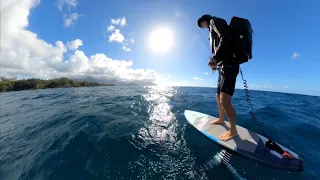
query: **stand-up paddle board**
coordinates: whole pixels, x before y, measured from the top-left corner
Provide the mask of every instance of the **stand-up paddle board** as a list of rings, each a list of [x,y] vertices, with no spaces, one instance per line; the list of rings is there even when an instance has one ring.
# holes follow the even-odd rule
[[[234,138],[227,141],[223,141],[218,138],[220,135],[228,130],[230,126],[229,122],[227,121],[223,124],[209,124],[218,118],[209,115],[194,111],[185,110],[184,114],[188,122],[195,128],[205,136],[209,139],[222,146],[240,154],[254,161],[264,163],[271,166],[285,169],[292,170],[303,171],[303,162],[300,156],[294,152],[285,147],[284,147],[277,143],[283,150],[291,154],[292,157],[290,158],[285,157],[273,150],[266,148],[265,143],[269,140],[263,136],[250,131],[243,127],[237,125],[238,136],[234,137]]]

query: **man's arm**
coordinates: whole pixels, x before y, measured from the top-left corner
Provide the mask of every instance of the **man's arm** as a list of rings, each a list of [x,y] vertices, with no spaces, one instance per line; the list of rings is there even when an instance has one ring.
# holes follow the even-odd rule
[[[211,26],[218,36],[220,40],[215,54],[213,57],[217,62],[218,63],[223,59],[223,55],[227,53],[230,51],[230,47],[229,45],[232,38],[230,32],[229,27],[227,23],[224,19],[220,18],[214,18],[211,22],[210,24]]]

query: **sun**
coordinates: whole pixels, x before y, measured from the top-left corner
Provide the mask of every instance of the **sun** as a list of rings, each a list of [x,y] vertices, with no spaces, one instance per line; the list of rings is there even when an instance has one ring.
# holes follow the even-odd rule
[[[173,34],[170,28],[160,28],[155,30],[150,34],[149,39],[149,43],[150,47],[154,52],[159,53],[164,53],[168,51],[172,48],[173,44]]]

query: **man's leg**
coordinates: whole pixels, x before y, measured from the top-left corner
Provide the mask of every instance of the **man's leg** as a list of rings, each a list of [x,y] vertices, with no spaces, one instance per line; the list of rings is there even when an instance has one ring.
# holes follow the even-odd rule
[[[239,67],[231,66],[227,65],[223,67],[220,86],[221,86],[220,99],[220,103],[224,112],[226,113],[228,120],[230,123],[230,129],[226,132],[219,136],[220,141],[221,140],[226,141],[238,135],[236,127],[236,114],[235,110],[232,105],[231,100],[232,97],[235,89],[236,79],[237,76],[239,72]]]
[[[219,72],[217,84],[217,90],[216,97],[219,113],[219,119],[217,120],[212,121],[211,124],[220,124],[224,123],[224,112],[220,102],[221,102],[220,100],[220,96],[221,84],[223,84],[223,80],[221,74],[222,76],[220,69],[217,71]]]
[[[220,102],[223,109],[226,114],[228,119],[230,123],[230,129],[226,132],[219,136],[219,139],[222,140],[226,141],[238,135],[236,127],[236,114],[235,110],[232,105],[231,101],[231,97],[230,95],[223,92],[221,92],[220,97]]]
[[[221,96],[219,92],[219,95],[217,92],[216,97],[217,102],[219,113],[219,119],[217,120],[212,121],[211,124],[220,124],[224,123],[224,113],[225,113],[222,107],[220,97]]]

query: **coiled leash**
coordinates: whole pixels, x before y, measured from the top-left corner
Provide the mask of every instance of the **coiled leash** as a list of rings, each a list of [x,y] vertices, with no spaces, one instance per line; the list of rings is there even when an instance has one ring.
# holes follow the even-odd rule
[[[285,151],[270,138],[263,130],[260,125],[256,116],[253,111],[253,107],[250,101],[249,94],[249,92],[247,82],[243,77],[243,75],[240,65],[239,67],[240,71],[244,86],[245,96],[246,94],[246,100],[249,104],[251,108],[250,114],[254,122],[255,126],[259,128],[263,136],[267,138],[269,140],[265,143],[265,147],[270,148],[268,149],[273,150],[280,154],[284,157],[290,159],[292,159],[292,155],[289,152]]]

